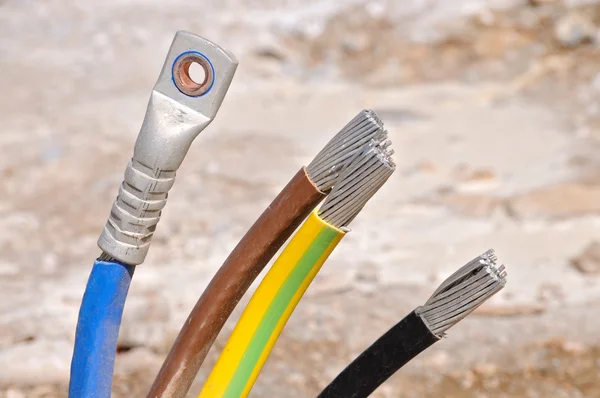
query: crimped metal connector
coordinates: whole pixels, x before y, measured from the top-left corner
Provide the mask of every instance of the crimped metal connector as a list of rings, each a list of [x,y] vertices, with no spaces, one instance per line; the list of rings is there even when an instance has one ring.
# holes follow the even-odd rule
[[[188,32],[179,31],[175,36],[157,82],[152,91],[144,120],[136,142],[133,156],[126,169],[125,176],[105,227],[98,241],[98,245],[106,255],[127,264],[136,265],[144,261],[155,229],[167,200],[167,193],[174,184],[176,171],[180,166],[192,142],[204,128],[212,122],[225,96],[233,78],[238,62],[233,55],[212,42]],[[190,66],[195,63],[204,69],[204,79],[197,83],[190,75]]]

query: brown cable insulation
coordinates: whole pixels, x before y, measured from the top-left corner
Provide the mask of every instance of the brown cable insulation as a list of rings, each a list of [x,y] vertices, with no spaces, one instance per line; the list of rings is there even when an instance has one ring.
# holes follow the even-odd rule
[[[301,223],[326,195],[317,189],[308,176],[303,167],[290,181],[261,215],[236,246],[215,275],[197,302],[180,332],[148,394],[148,398],[167,397],[182,398],[186,395],[213,343],[237,304],[266,265]]]

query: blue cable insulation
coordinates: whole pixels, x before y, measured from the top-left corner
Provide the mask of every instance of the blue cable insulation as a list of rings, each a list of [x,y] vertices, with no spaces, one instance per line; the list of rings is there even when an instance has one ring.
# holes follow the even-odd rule
[[[69,389],[69,398],[110,398],[111,394],[112,381],[118,336],[124,305],[135,267],[114,262],[100,261],[95,262],[88,281],[80,309],[76,333],[74,351],[71,366]]]

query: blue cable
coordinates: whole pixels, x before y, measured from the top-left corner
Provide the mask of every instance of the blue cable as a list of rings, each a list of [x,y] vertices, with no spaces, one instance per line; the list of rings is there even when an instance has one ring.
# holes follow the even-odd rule
[[[96,260],[87,284],[80,309],[76,333],[74,351],[71,366],[69,389],[69,398],[110,398],[118,335],[125,301],[134,271],[135,267],[114,262]]]

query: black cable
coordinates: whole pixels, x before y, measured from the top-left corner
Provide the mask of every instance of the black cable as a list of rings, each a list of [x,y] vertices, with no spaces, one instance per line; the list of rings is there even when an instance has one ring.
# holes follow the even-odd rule
[[[413,311],[383,335],[349,365],[319,394],[318,398],[356,398],[367,397],[398,370],[415,357],[439,340],[429,329],[420,316]]]
[[[496,266],[497,258],[493,250],[488,250],[456,271],[442,283],[424,305],[417,308],[383,335],[349,365],[319,394],[317,398],[362,398],[367,397],[404,365],[443,337],[446,331],[468,315],[506,285],[506,272],[504,266]]]

